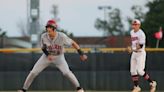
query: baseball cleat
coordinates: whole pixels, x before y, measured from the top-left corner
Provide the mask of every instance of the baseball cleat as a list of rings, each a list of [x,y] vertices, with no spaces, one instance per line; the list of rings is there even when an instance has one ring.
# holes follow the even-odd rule
[[[16,91],[18,92],[26,92],[26,90],[21,90],[23,89]]]
[[[85,89],[81,88],[76,91],[78,92],[84,92],[84,90]]]
[[[154,81],[150,83],[150,92],[155,92],[156,91],[156,87],[157,85],[156,81]]]
[[[141,92],[141,88],[138,86],[134,86],[133,90],[131,91],[134,92]]]
[[[16,92],[25,92],[23,90],[19,90]]]

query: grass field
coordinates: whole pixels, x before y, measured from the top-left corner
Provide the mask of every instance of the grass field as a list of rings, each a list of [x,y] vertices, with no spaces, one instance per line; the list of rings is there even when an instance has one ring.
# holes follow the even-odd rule
[[[30,92],[77,92],[75,91],[27,91]],[[87,92],[132,92],[130,91],[84,91]],[[18,92],[16,91],[0,91],[1,92]],[[164,91],[155,91],[158,92],[164,92]],[[148,91],[141,91],[144,92],[150,92]]]

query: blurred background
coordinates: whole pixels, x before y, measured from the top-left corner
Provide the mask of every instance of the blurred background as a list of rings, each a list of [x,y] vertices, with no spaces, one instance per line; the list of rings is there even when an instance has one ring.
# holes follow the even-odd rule
[[[26,77],[33,66],[38,59],[41,55],[40,44],[40,36],[45,30],[45,26],[46,22],[50,19],[55,19],[58,24],[58,31],[63,32],[76,41],[82,48],[89,57],[88,62],[80,62],[79,58],[75,50],[71,48],[66,48],[66,58],[70,67],[86,90],[129,90],[133,87],[130,76],[129,69],[129,63],[130,55],[124,52],[124,48],[130,44],[130,38],[129,34],[131,29],[131,21],[134,19],[139,19],[142,23],[142,27],[147,37],[147,41],[146,45],[147,55],[146,70],[150,73],[153,78],[157,80],[158,84],[158,90],[164,90],[163,86],[164,82],[162,78],[164,77],[164,67],[163,69],[164,61],[164,41],[163,37],[164,17],[164,1],[162,0],[91,0],[0,0],[0,69],[0,90],[15,90],[21,88]],[[36,79],[30,88],[30,90],[71,90],[73,89],[72,85],[68,82],[54,66],[50,66]],[[145,90],[149,89],[148,83],[142,80],[141,87]]]

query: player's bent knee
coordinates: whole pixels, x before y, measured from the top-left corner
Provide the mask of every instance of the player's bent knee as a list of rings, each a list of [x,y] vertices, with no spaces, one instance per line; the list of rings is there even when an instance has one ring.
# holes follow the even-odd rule
[[[144,70],[139,70],[137,71],[140,76],[143,76],[145,72]]]
[[[131,71],[130,70],[131,75],[137,75],[137,72]]]

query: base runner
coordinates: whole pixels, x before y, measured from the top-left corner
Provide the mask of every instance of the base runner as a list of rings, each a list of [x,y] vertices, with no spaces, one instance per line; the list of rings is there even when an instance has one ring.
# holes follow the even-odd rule
[[[56,31],[57,25],[55,21],[56,20],[49,20],[47,23],[46,28],[46,32],[42,34],[41,39],[41,45],[43,53],[42,55],[36,63],[31,71],[27,77],[25,81],[22,89],[17,91],[20,92],[26,92],[37,75],[41,72],[47,67],[52,64],[54,64],[62,73],[67,79],[71,81],[71,82],[74,86],[76,88],[77,92],[84,92],[83,88],[81,87],[80,86],[79,82],[75,76],[70,70],[64,56],[64,46],[66,45],[71,46],[76,49],[80,56],[80,58],[82,61],[86,61],[87,59],[87,57],[80,48],[78,44],[63,33],[59,32]]]

